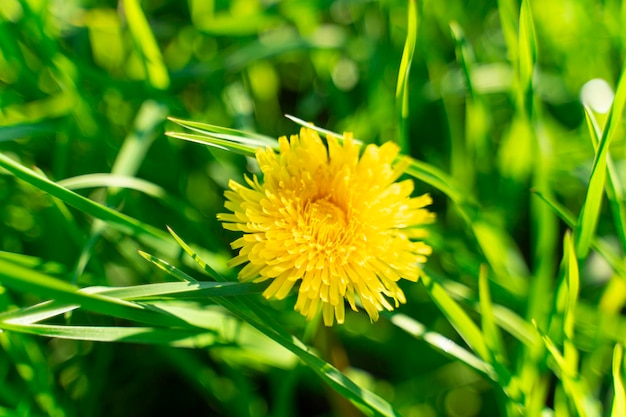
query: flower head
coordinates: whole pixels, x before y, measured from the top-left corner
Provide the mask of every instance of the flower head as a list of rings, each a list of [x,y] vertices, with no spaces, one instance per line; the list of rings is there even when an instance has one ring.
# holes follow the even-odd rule
[[[327,147],[315,131],[303,127],[299,135],[279,138],[279,154],[270,149],[259,149],[255,154],[264,178],[246,178],[247,187],[231,180],[226,196],[225,207],[233,213],[217,215],[225,229],[243,232],[243,236],[231,243],[232,249],[239,249],[238,255],[230,261],[229,266],[246,264],[239,273],[239,280],[272,281],[263,294],[267,298],[284,298],[299,282],[296,310],[310,319],[321,309],[325,325],[331,326],[335,318],[339,324],[345,321],[344,299],[356,312],[357,296],[372,321],[376,320],[383,309],[391,310],[407,300],[397,283],[401,278],[417,282],[421,270],[419,266],[431,252],[431,248],[420,240],[427,233],[419,226],[434,221],[434,214],[423,208],[431,203],[430,196],[411,197],[414,183],[410,180],[396,182],[406,168],[406,159],[395,163],[399,150],[396,144],[368,145],[360,156],[360,148],[349,133],[344,134],[342,144],[332,136],[327,137]]]

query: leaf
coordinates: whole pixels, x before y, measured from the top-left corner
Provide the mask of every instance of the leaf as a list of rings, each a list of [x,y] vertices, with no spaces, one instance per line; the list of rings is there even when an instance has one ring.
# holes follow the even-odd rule
[[[149,327],[81,326],[37,324],[20,324],[1,322],[0,327],[5,330],[46,337],[103,342],[121,342],[166,345],[181,347],[202,347],[215,345],[215,334],[200,329],[192,330],[170,329],[162,329]]]
[[[54,182],[25,167],[0,152],[0,167],[4,168],[13,174],[18,178],[30,184],[40,190],[51,195],[80,210],[87,214],[100,219],[118,228],[124,232],[139,236],[144,238],[154,246],[159,247],[167,246],[172,247],[172,245],[167,234],[162,231],[124,214],[97,203],[61,186]]]
[[[622,261],[612,254],[609,248],[602,242],[597,239],[592,239],[590,245],[595,250],[604,258],[614,271],[616,271],[622,279],[626,279],[626,268],[623,264]],[[535,190],[534,194],[541,199],[565,222],[568,227],[575,228],[575,223],[574,216],[562,205],[555,201],[550,199],[540,192]]]
[[[303,120],[294,116],[286,114],[285,117],[304,127],[311,129],[321,134],[322,136],[326,137],[330,136],[342,140],[343,136],[337,133],[317,126],[312,123]],[[361,144],[363,143],[358,140],[355,140],[356,143]]]
[[[404,154],[409,154],[409,141],[407,121],[409,116],[409,76],[417,39],[418,19],[418,12],[416,0],[409,0],[407,13],[408,17],[408,29],[402,56],[399,68],[396,90],[396,104],[395,102],[397,117],[397,141]]]
[[[622,70],[615,97],[602,136],[599,141],[597,150],[595,156],[588,188],[584,202],[578,218],[574,235],[574,239],[576,248],[576,254],[579,259],[586,258],[599,217],[600,208],[605,184],[609,146],[614,136],[616,128],[621,121],[626,101],[626,65]],[[596,129],[590,129],[591,133]]]
[[[252,132],[243,131],[200,122],[180,119],[172,117],[167,117],[170,121],[188,129],[195,131],[203,135],[208,136],[216,133],[221,135],[225,138],[229,138],[234,141],[240,140],[246,142],[273,147],[277,147],[277,142],[275,139],[268,136]]]
[[[489,351],[482,334],[476,325],[459,305],[448,295],[443,287],[431,277],[424,273],[421,277],[420,280],[424,285],[433,301],[439,308],[459,334],[478,356],[487,362],[490,357]]]
[[[262,145],[248,145],[244,142],[251,142],[241,140],[240,138],[214,133],[204,135],[174,132],[166,132],[166,136],[213,147],[219,149],[234,152],[246,156],[254,156],[255,152]]]
[[[623,345],[617,344],[614,349],[613,356],[612,368],[614,392],[612,409],[611,413],[611,417],[621,417],[626,415],[626,391],[625,391],[622,371],[623,367]]]
[[[155,88],[161,90],[165,90],[169,87],[170,83],[169,75],[154,35],[148,23],[146,16],[141,8],[139,0],[125,0],[123,4],[125,13],[130,31],[135,45],[141,56],[147,75],[148,82]]]
[[[519,21],[519,61],[518,65],[520,88],[520,92],[523,96],[520,102],[524,104],[524,109],[528,118],[531,119],[533,114],[533,81],[535,65],[537,57],[536,38],[530,5],[528,0],[522,0],[521,5]]]
[[[563,260],[564,278],[559,289],[559,295],[563,302],[561,307],[563,316],[563,326],[562,331],[564,338],[563,342],[564,346],[564,365],[567,366],[570,373],[574,374],[578,373],[578,367],[579,355],[574,343],[574,330],[579,283],[579,276],[578,263],[572,241],[570,231],[565,234],[563,246],[564,253]]]
[[[57,133],[56,132],[58,128],[55,123],[49,122],[42,122],[34,123],[25,123],[6,126],[0,126],[0,142],[8,141],[41,135]]]
[[[563,356],[549,336],[536,327],[543,339],[544,343],[554,362],[552,368],[561,381],[564,390],[567,395],[572,401],[577,413],[581,417],[600,417],[600,404],[590,391],[586,383],[582,380],[576,372],[573,372],[566,358]]]
[[[482,374],[486,375],[493,380],[497,380],[497,376],[492,366],[479,358],[460,346],[450,339],[436,332],[428,330],[424,325],[408,316],[398,313],[391,316],[390,321],[398,327],[414,337],[423,340],[445,355],[457,359]]]
[[[225,282],[228,280],[222,276],[212,268],[181,238],[168,226],[167,228],[170,233],[183,250],[198,264],[200,268],[216,281]]]
[[[69,305],[76,304],[87,310],[106,315],[119,317],[139,322],[165,326],[188,326],[185,322],[168,315],[164,315],[152,310],[147,306],[100,294],[81,291],[76,287],[63,281],[48,276],[44,274],[7,261],[0,259],[0,283],[25,293],[29,293],[44,298],[56,300]]]
[[[488,348],[491,353],[491,360],[502,364],[505,360],[505,353],[499,329],[496,324],[490,292],[486,265],[481,265],[479,276],[479,298],[483,335]]]
[[[607,160],[608,180],[606,183],[606,193],[615,222],[615,228],[622,244],[622,248],[626,251],[626,203],[624,200],[624,191],[622,187],[618,172],[611,157],[610,150],[607,150]],[[583,105],[591,141],[593,146],[596,151],[600,140],[601,131],[594,114],[588,106]]]

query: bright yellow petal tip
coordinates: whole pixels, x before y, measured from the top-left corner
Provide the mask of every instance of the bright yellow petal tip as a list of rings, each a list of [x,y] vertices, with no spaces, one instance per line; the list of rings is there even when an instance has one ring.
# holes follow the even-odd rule
[[[239,249],[239,254],[230,262],[231,266],[246,264],[239,274],[240,280],[272,281],[263,294],[267,298],[284,298],[299,282],[296,310],[311,320],[321,309],[325,325],[345,322],[345,299],[355,312],[357,297],[373,322],[383,309],[391,310],[407,300],[396,282],[401,278],[416,282],[421,272],[420,266],[431,252],[431,248],[417,239],[425,236],[426,232],[418,227],[434,221],[434,214],[425,209],[432,201],[430,196],[411,197],[414,183],[410,180],[396,182],[406,167],[403,163],[394,163],[399,151],[396,144],[368,145],[362,153],[350,134],[344,134],[343,143],[332,137],[327,138],[327,146],[315,131],[303,127],[299,135],[279,138],[279,153],[269,149],[259,149],[255,154],[264,177],[261,183],[256,177],[246,180],[247,186],[231,181],[225,206],[231,213],[217,215],[227,230],[243,231],[243,236],[232,243],[233,249]]]

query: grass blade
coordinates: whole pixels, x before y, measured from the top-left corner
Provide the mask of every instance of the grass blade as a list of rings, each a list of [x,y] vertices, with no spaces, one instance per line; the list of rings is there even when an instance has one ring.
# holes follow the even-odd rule
[[[253,141],[243,139],[238,137],[216,133],[202,134],[204,135],[175,132],[166,132],[166,136],[213,147],[219,149],[234,152],[246,156],[254,156],[255,152],[261,145]],[[244,143],[247,142],[257,145],[249,145]]]
[[[360,387],[335,367],[312,353],[310,349],[299,340],[293,336],[286,337],[281,333],[277,333],[275,327],[267,325],[264,321],[260,321],[251,315],[242,314],[242,310],[238,309],[234,309],[230,306],[231,312],[257,329],[295,354],[326,383],[333,389],[352,402],[371,410],[377,415],[388,417],[399,417],[400,415],[391,404],[372,392]]]
[[[0,152],[0,166],[13,174],[18,178],[28,183],[46,193],[63,201],[69,205],[90,215],[117,227],[122,231],[130,234],[145,237],[155,245],[160,247],[167,243],[170,247],[168,235],[162,231],[124,214],[97,203],[69,190],[25,167]]]
[[[446,355],[457,359],[470,367],[496,381],[497,377],[492,366],[465,349],[458,345],[448,338],[438,333],[429,330],[422,324],[408,316],[401,314],[393,314],[390,319],[392,323],[414,337],[423,340],[440,352]]]
[[[442,286],[427,274],[423,274],[420,279],[426,288],[433,302],[437,305],[459,334],[478,356],[487,362],[490,357],[489,351],[482,334],[476,325],[465,312],[446,292]]]
[[[607,122],[599,142],[595,156],[586,196],[577,221],[574,237],[576,248],[576,254],[579,259],[583,258],[587,255],[596,226],[598,222],[600,209],[605,183],[607,167],[607,162],[609,146],[612,141],[617,126],[621,123],[621,119],[626,101],[626,67],[624,67],[618,85],[615,97],[611,107]]]
[[[216,271],[212,268],[181,238],[168,226],[167,228],[168,230],[175,240],[181,247],[194,261],[205,272],[213,279],[220,282],[225,282],[228,280],[222,276]]]
[[[564,354],[565,365],[572,374],[578,373],[578,363],[579,357],[578,352],[574,344],[574,328],[579,285],[579,276],[578,263],[572,241],[570,232],[565,233],[564,242],[564,254],[563,258],[564,274],[564,278],[559,290],[559,296],[562,306],[561,306],[563,318]]]
[[[170,329],[161,329],[149,327],[81,326],[37,324],[20,324],[0,322],[0,328],[7,331],[11,331],[38,336],[78,340],[84,340],[100,342],[119,342],[166,345],[182,347],[205,347],[215,344],[215,335],[200,329],[192,330]]]
[[[590,245],[595,250],[604,258],[614,271],[618,273],[622,279],[626,279],[626,268],[623,263],[619,258],[612,254],[610,250],[606,246],[606,245],[596,239],[592,239]],[[562,205],[539,192],[535,191],[534,194],[545,202],[559,217],[569,227],[574,229],[576,222],[572,213],[571,213]]]
[[[611,417],[620,417],[626,415],[626,392],[624,387],[623,374],[623,345],[617,344],[614,349],[613,354],[612,370],[613,378],[614,393]]]
[[[550,355],[554,362],[552,368],[561,381],[563,389],[567,395],[572,401],[576,410],[577,415],[583,417],[600,417],[600,403],[592,394],[585,383],[576,372],[573,372],[566,359],[560,352],[555,344],[548,335],[544,333],[537,327],[538,330]]]
[[[136,303],[100,294],[81,291],[77,287],[34,270],[0,259],[0,283],[19,291],[59,301],[71,305],[76,304],[87,310],[110,316],[114,316],[143,323],[167,326],[187,326],[186,323],[173,317],[152,311],[147,307]]]
[[[152,87],[161,90],[166,90],[170,84],[170,78],[166,67],[163,61],[163,57],[159,49],[158,45],[138,0],[125,0],[123,4],[125,13],[130,31],[134,41],[134,44],[140,55],[146,71],[147,76],[147,80]]]
[[[607,151],[607,160],[608,180],[606,184],[606,193],[615,222],[615,229],[622,245],[623,250],[626,250],[626,204],[624,201],[624,193],[619,176],[618,172],[611,157],[610,151]],[[583,106],[592,144],[595,150],[597,151],[600,139],[601,131],[594,114],[588,106]]]
[[[485,342],[491,354],[491,360],[500,363],[505,362],[505,358],[503,345],[499,329],[496,324],[493,309],[486,266],[481,265],[479,276],[479,298],[482,326]]]
[[[407,34],[399,69],[396,90],[397,135],[397,141],[403,153],[408,155],[410,153],[407,121],[409,117],[409,76],[417,39],[418,19],[418,12],[416,0],[409,0],[407,13],[408,17],[408,27]]]
[[[72,190],[76,190],[90,188],[97,188],[108,187],[130,189],[138,191],[155,198],[163,200],[168,199],[167,192],[163,188],[151,182],[131,176],[102,173],[96,173],[92,174],[87,174],[60,180],[56,182],[59,186]]]
[[[521,103],[523,103],[525,114],[528,120],[533,120],[533,82],[535,67],[537,56],[536,39],[531,8],[528,0],[522,0],[521,5],[519,21],[519,65],[518,72],[519,70],[520,93],[524,95],[521,98]]]
[[[168,117],[168,120],[181,126],[207,136],[217,133],[233,139],[234,141],[241,140],[245,141],[246,140],[265,145],[265,146],[276,147],[277,143],[275,139],[268,136],[252,132],[243,131],[235,129],[227,128],[215,125],[188,120],[185,120],[172,117]]]
[[[330,136],[342,140],[343,136],[335,132],[316,126],[312,123],[308,122],[294,116],[286,114],[285,117],[291,120],[300,126],[308,128],[313,130],[326,137]],[[362,142],[358,140],[355,140],[356,143],[362,144]]]

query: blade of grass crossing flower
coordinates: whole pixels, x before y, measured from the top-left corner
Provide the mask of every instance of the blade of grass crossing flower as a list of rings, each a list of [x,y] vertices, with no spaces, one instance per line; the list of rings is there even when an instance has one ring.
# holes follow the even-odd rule
[[[152,87],[161,90],[165,90],[169,87],[170,83],[169,75],[154,35],[149,25],[146,17],[141,7],[139,0],[127,0],[123,3],[125,13],[130,31],[136,48],[141,56],[147,76],[147,80]]]
[[[624,386],[623,373],[623,344],[617,344],[614,349],[613,354],[612,371],[614,392],[611,417],[621,417],[626,415],[626,391]]]
[[[270,315],[266,313],[263,307],[258,304],[255,300],[244,298],[236,298],[228,300],[215,301],[232,311],[237,311],[243,314],[251,314],[257,319],[269,325],[279,334],[286,339],[292,336]],[[200,268],[217,282],[229,282],[228,280],[210,267],[207,262],[200,257],[189,245],[170,228],[167,228],[176,241],[191,258],[198,264]],[[257,284],[246,283],[248,284],[239,283],[238,285],[251,285],[263,291],[269,283]]]
[[[243,316],[250,315],[256,319],[269,325],[277,333],[284,338],[289,338],[292,336],[270,315],[265,313],[265,310],[254,300],[242,297],[237,298],[232,298],[228,300],[223,299],[214,301],[226,308]],[[167,228],[170,233],[185,252],[198,264],[201,269],[217,282],[229,282],[228,280],[210,267],[207,262],[200,257],[188,244],[169,227]],[[237,283],[236,285],[251,285],[263,291],[268,284]]]
[[[262,311],[264,310],[251,300],[239,297],[214,299],[219,304],[230,310],[233,314],[254,327],[295,354],[314,371],[332,388],[351,401],[372,410],[384,416],[397,416],[398,414],[389,403],[376,395],[358,386],[332,365],[311,353],[308,347],[298,339],[287,332],[282,326]],[[176,240],[187,253],[205,270],[208,266],[182,239],[169,229]],[[210,269],[206,272],[219,278],[221,276]]]
[[[227,281],[226,279],[207,264],[186,242],[174,232],[175,231],[168,226],[167,225],[167,229],[172,236],[175,240],[186,253],[198,264],[200,268],[216,281],[224,282]]]
[[[579,215],[574,236],[577,257],[580,259],[586,257],[598,221],[603,192],[605,185],[607,166],[607,161],[609,146],[613,138],[616,127],[620,124],[626,102],[626,65],[622,70],[615,97],[612,104],[608,119],[598,146],[595,156],[588,188],[584,203]]]
[[[356,384],[344,374],[332,365],[311,352],[309,348],[305,345],[296,337],[284,332],[277,332],[274,326],[269,325],[246,312],[238,308],[232,309],[233,305],[223,304],[235,315],[289,350],[297,356],[326,383],[333,389],[356,405],[360,406],[372,411],[377,415],[387,416],[392,417],[401,415],[394,409],[392,405],[377,395],[361,387]],[[219,300],[220,303],[225,300]]]
[[[218,134],[203,135],[174,132],[166,132],[166,136],[213,147],[219,149],[234,152],[246,156],[254,156],[255,153],[259,146],[252,146],[239,143],[237,141],[233,141],[227,138],[225,139]]]
[[[176,268],[167,262],[154,256],[142,251],[138,251],[139,255],[173,277],[181,281],[193,283],[198,281],[194,278]]]
[[[272,147],[276,147],[277,143],[276,139],[263,135],[257,133],[238,130],[205,123],[180,119],[172,117],[168,117],[167,119],[181,126],[207,136],[216,133],[222,134],[228,137],[235,138],[239,138],[242,140],[253,140],[257,143]]]
[[[459,334],[476,354],[485,361],[488,361],[490,357],[489,352],[481,331],[460,306],[448,295],[442,286],[427,274],[423,274],[420,279],[427,290],[431,298],[450,322]]]
[[[418,10],[416,0],[409,0],[407,13],[408,19],[408,23],[407,34],[400,64],[396,89],[396,104],[395,102],[397,117],[397,141],[403,153],[408,155],[410,153],[409,144],[409,135],[407,123],[409,115],[409,76],[416,44],[418,24]]]
[[[316,126],[312,123],[305,121],[292,115],[286,114],[285,117],[291,120],[297,124],[301,126],[306,127],[315,131],[325,137],[334,137],[340,140],[344,139],[342,135],[332,131]],[[362,144],[362,141],[355,140],[355,143]]]

